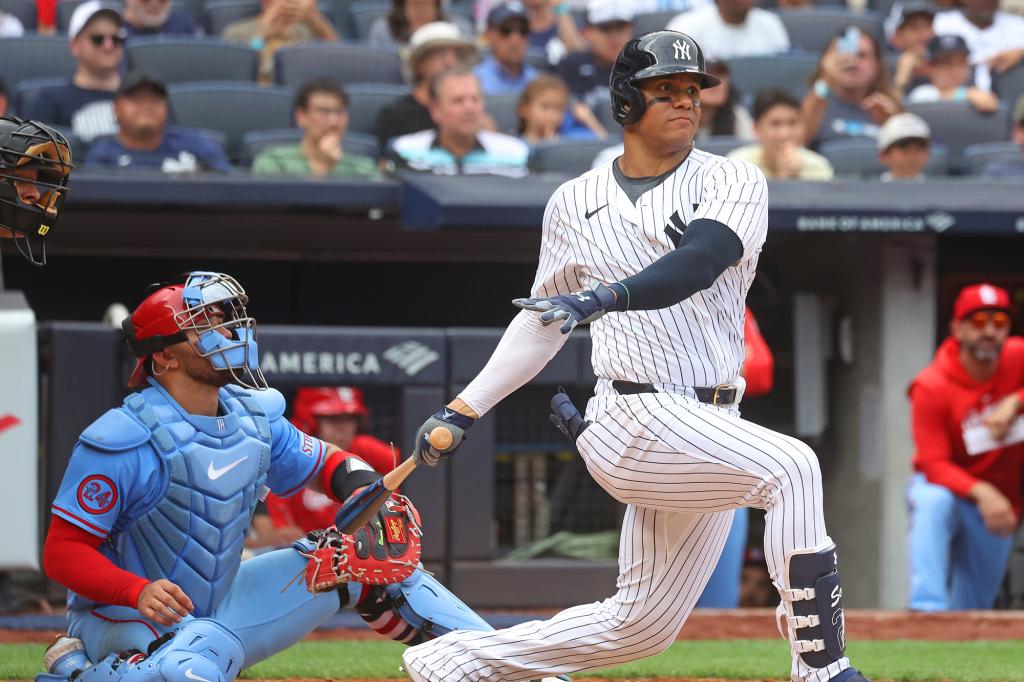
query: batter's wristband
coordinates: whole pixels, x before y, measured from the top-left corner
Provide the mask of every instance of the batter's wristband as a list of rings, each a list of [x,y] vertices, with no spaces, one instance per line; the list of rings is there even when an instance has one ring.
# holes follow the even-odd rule
[[[445,407],[433,415],[436,419],[456,426],[460,428],[464,431],[470,428],[475,421],[475,419]]]
[[[616,304],[614,310],[618,312],[623,312],[629,310],[630,298],[630,293],[628,288],[623,282],[615,282],[607,286],[616,293]]]

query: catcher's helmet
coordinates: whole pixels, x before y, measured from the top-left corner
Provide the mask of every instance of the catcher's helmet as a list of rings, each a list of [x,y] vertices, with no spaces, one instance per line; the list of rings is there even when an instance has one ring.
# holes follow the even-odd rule
[[[641,91],[634,85],[638,80],[678,73],[692,73],[701,77],[700,84],[702,88],[714,87],[720,83],[720,79],[707,73],[702,50],[693,38],[681,32],[663,30],[643,34],[629,41],[620,52],[613,66],[610,79],[611,107],[614,119],[622,125],[634,123],[640,119],[646,109],[647,103]]]
[[[60,216],[67,188],[67,181],[72,168],[69,142],[58,132],[42,124],[13,117],[0,117],[0,227],[9,231],[21,253],[33,264],[42,265],[46,262],[46,238]],[[39,198],[29,202],[23,202],[16,183],[35,184]],[[26,178],[24,171],[36,171],[36,179]]]

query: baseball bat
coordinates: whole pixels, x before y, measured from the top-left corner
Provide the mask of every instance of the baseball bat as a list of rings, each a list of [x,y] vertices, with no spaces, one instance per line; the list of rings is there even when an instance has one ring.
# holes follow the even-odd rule
[[[417,466],[415,458],[411,456],[383,477],[347,499],[337,513],[335,519],[335,525],[341,533],[352,534],[371,520],[385,500],[398,488]],[[446,428],[438,426],[431,431],[427,438],[431,446],[438,451],[446,450],[451,445],[453,438],[452,433]]]

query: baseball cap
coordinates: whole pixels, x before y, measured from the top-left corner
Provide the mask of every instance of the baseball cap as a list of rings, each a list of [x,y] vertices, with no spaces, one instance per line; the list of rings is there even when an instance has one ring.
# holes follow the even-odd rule
[[[332,389],[323,399],[316,402],[312,405],[311,412],[314,416],[331,416],[354,415],[365,416],[370,413],[364,402],[362,389],[353,387],[341,386]]]
[[[955,320],[962,320],[974,312],[981,309],[1000,309],[1011,313],[1011,306],[1009,293],[1004,289],[988,283],[980,283],[962,288],[955,301],[953,315]]]
[[[923,15],[933,18],[936,13],[936,9],[931,3],[920,0],[912,0],[901,5],[897,11],[897,16],[896,27],[902,27],[910,19],[916,16]]]
[[[137,72],[127,74],[122,80],[120,85],[115,94],[115,99],[144,90],[148,90],[166,99],[168,93],[165,85],[160,81],[146,73]]]
[[[588,0],[586,11],[586,19],[587,23],[594,26],[622,22],[633,23],[635,16],[635,12],[631,3],[614,0]]]
[[[912,113],[900,113],[889,118],[879,131],[877,142],[879,151],[884,151],[896,143],[908,139],[918,139],[930,141],[931,135],[929,126],[921,117]]]
[[[420,59],[434,50],[447,47],[451,47],[464,52],[466,59],[475,56],[476,47],[462,35],[460,30],[455,24],[448,22],[433,22],[425,25],[416,30],[412,35],[403,56],[407,65],[414,67]]]
[[[528,17],[525,8],[521,2],[514,0],[515,1],[502,3],[495,6],[488,12],[486,21],[487,27],[497,27],[502,25],[510,19],[520,19],[528,22]]]
[[[101,0],[88,0],[77,7],[72,14],[68,26],[68,35],[72,38],[76,38],[81,32],[97,15],[106,14],[115,20],[119,26],[123,26],[122,7],[121,5]]]
[[[927,48],[928,60],[933,61],[941,57],[957,54],[969,55],[970,51],[964,39],[958,35],[940,35],[933,37],[928,43]]]

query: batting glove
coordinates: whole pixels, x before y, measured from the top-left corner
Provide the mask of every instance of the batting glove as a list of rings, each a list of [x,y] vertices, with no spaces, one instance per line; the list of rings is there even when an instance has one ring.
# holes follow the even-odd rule
[[[615,290],[600,283],[595,289],[575,292],[571,294],[542,298],[522,298],[513,300],[513,304],[522,309],[539,312],[541,322],[546,326],[556,320],[564,321],[560,328],[561,333],[568,334],[579,324],[584,324],[594,321],[608,312],[626,309],[619,304]]]
[[[417,432],[413,456],[418,464],[426,464],[430,466],[436,466],[442,457],[451,456],[460,445],[465,435],[465,431],[474,423],[475,419],[445,407],[426,420]],[[438,425],[445,428],[452,433],[452,443],[447,449],[440,451],[434,448],[429,441],[429,435]]]

